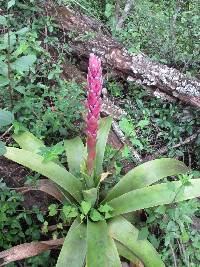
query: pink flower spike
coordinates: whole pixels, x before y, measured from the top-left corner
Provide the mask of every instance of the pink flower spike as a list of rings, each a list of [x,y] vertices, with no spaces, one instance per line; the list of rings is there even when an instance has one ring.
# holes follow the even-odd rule
[[[93,54],[90,54],[89,63],[88,75],[89,73],[91,77],[92,76],[95,77],[99,77],[103,74],[101,74],[102,72],[101,65],[101,61],[98,57]]]
[[[97,133],[99,125],[99,121],[101,105],[101,99],[100,97],[102,89],[102,74],[101,61],[98,57],[93,54],[90,54],[87,81],[87,85],[88,93],[86,105],[88,112],[86,120],[87,145],[88,155],[87,162],[87,166],[88,174],[90,175],[93,173],[94,169],[94,162],[96,154],[96,143]]]

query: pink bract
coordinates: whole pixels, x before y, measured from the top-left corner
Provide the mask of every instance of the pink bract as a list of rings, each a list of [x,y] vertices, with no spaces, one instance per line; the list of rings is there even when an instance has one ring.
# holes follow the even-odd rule
[[[90,54],[88,71],[87,82],[87,91],[88,89],[86,106],[88,110],[86,121],[87,146],[88,151],[87,166],[88,173],[91,175],[94,169],[94,164],[96,153],[97,132],[98,130],[100,113],[101,105],[101,97],[100,97],[102,89],[102,74],[101,61],[98,57],[93,54]]]

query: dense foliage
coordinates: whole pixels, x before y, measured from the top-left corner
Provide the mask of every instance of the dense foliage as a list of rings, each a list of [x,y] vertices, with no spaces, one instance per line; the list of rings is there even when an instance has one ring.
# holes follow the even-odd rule
[[[65,61],[80,64],[79,59],[73,55],[63,32],[59,30],[54,19],[40,7],[41,0],[11,0],[9,1],[0,1],[0,130],[0,154],[5,153],[5,145],[17,144],[9,137],[11,133],[19,134],[27,129],[45,142],[46,146],[39,153],[46,161],[59,160],[66,166],[66,157],[62,140],[76,136],[83,131],[83,116],[85,112],[83,101],[85,97],[84,84],[65,79]],[[153,59],[162,63],[175,67],[188,75],[194,75],[199,76],[199,4],[198,0],[184,1],[149,1],[135,1],[121,28],[116,30],[117,14],[116,3],[120,2],[118,16],[122,15],[126,1],[114,1],[56,0],[58,4],[66,4],[102,21],[112,35],[125,45],[130,53],[136,53],[144,52]],[[192,173],[194,178],[199,176],[200,161],[199,157],[200,149],[200,136],[194,139],[193,143],[172,147],[178,143],[195,134],[199,126],[199,111],[176,103],[170,103],[165,100],[152,98],[148,91],[131,83],[127,84],[116,78],[107,78],[105,82],[110,98],[126,111],[127,115],[120,119],[119,124],[120,128],[126,137],[140,154],[144,158],[157,152],[161,147],[166,146],[167,150],[165,156],[178,158],[197,171]],[[199,266],[200,235],[193,225],[193,217],[200,218],[198,201],[190,201],[177,204],[163,206],[153,209],[148,209],[141,215],[143,222],[137,221],[137,226],[141,228],[141,239],[148,238],[161,255],[167,266]],[[23,196],[8,187],[1,180],[0,185],[1,194],[0,203],[1,212],[0,229],[0,250],[6,249],[20,243],[66,236],[69,211],[66,207],[56,203],[51,204],[45,211],[38,208],[36,202],[33,209],[28,210],[23,207]],[[105,153],[104,170],[110,173],[101,186],[106,190],[113,187],[123,175],[125,167],[133,162],[138,163],[133,156],[129,147],[125,146],[119,150],[107,145]],[[26,260],[23,266],[46,266],[54,266],[57,253],[48,251],[39,256]],[[42,177],[33,174],[26,179],[32,184]],[[57,225],[53,231],[49,231],[48,226],[52,224]],[[16,262],[9,266],[18,266]]]

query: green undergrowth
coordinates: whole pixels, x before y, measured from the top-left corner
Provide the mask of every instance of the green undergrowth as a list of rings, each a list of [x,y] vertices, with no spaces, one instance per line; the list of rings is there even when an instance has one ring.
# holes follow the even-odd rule
[[[160,250],[164,262],[168,263],[168,266],[178,266],[183,267],[188,266],[195,267],[199,266],[200,262],[200,235],[198,226],[194,227],[193,218],[199,215],[200,204],[198,200],[190,200],[190,201],[179,203],[180,204],[175,206],[169,207],[165,206],[161,206],[155,209],[146,210],[147,220],[143,229],[141,230],[144,234],[156,248]]]
[[[23,195],[17,192],[13,189],[7,186],[5,182],[0,178],[0,251],[10,248],[14,246],[22,243],[35,241],[39,240],[43,237],[42,226],[42,222],[44,222],[45,215],[39,210],[36,205],[33,205],[32,209],[28,210],[23,207],[23,203],[24,199]],[[54,259],[50,255],[50,250],[41,255],[30,259],[25,260],[24,265],[20,265],[23,266],[38,267],[43,265],[47,260],[47,266],[53,266]],[[6,266],[10,267],[19,266],[15,263],[11,263]]]
[[[6,107],[14,113],[16,121],[15,125],[17,130],[25,127],[41,138],[48,137],[49,142],[53,142],[53,138],[57,137],[58,139],[64,136],[76,134],[81,126],[81,113],[84,109],[82,104],[84,94],[81,84],[79,85],[72,81],[67,81],[61,76],[64,75],[62,67],[66,60],[71,60],[65,56],[69,55],[69,48],[67,44],[59,40],[59,32],[54,22],[50,17],[38,16],[42,9],[36,7],[35,1],[29,3],[31,8],[27,9],[27,4],[22,4],[17,0],[15,4],[9,11],[7,15],[1,17],[0,23],[4,30],[0,37],[0,64],[1,68],[0,73],[0,95],[1,101],[0,106],[4,108]],[[47,29],[49,35],[44,38],[43,33]],[[31,21],[24,20],[31,15]],[[14,11],[21,15],[14,16]]]
[[[119,7],[119,12],[116,11],[116,1],[110,0],[103,1],[67,0],[57,0],[58,3],[63,3],[71,7],[75,7],[86,13],[89,16],[103,21],[111,32],[113,36],[126,46],[130,53],[135,54],[142,52],[144,52],[154,60],[173,66],[190,75],[198,75],[200,54],[199,33],[199,27],[200,23],[199,12],[199,0],[185,1],[176,1],[172,0],[168,1],[164,0],[158,1],[151,1],[147,0],[143,1],[135,0],[128,14],[125,18],[122,28],[118,29],[116,28],[117,18],[122,16],[124,8],[127,1],[118,1]]]
[[[70,81],[65,81],[62,67],[65,61],[75,61],[71,52],[70,46],[59,31],[55,22],[51,17],[41,16],[43,11],[38,6],[39,1],[17,1],[0,1],[3,12],[0,17],[0,108],[11,111],[15,118],[13,130],[18,132],[27,128],[39,138],[47,140],[47,149],[41,152],[48,160],[62,157],[62,145],[60,141],[76,135],[83,130],[84,94],[83,85]],[[134,1],[134,6],[124,22],[124,28],[116,31],[115,10],[115,1],[90,1],[56,0],[60,4],[64,3],[72,8],[76,7],[90,16],[102,20],[115,37],[126,46],[130,53],[137,54],[143,51],[153,59],[177,68],[189,75],[197,75],[199,68],[199,30],[198,4],[196,0],[179,2],[175,1]],[[119,126],[127,139],[143,158],[158,153],[159,149],[166,146],[165,156],[178,158],[194,169],[200,170],[200,136],[191,143],[174,148],[173,146],[180,143],[194,134],[199,126],[199,117],[200,113],[192,108],[151,97],[147,91],[131,84],[127,85],[113,80],[106,83],[110,95],[128,114],[119,120]],[[192,200],[172,206],[165,206],[146,210],[142,216],[141,235],[148,237],[161,254],[167,266],[175,266],[175,261],[178,267],[196,267],[200,265],[200,233],[193,227],[192,216],[200,217],[198,201]],[[1,180],[0,185],[0,251],[21,243],[60,237],[66,235],[69,218],[65,217],[65,209],[56,203],[52,203],[45,211],[41,211],[35,202],[33,208],[29,210],[23,208],[23,196],[7,186]],[[103,184],[104,188],[111,187],[119,180],[126,168],[131,163],[138,164],[127,145],[118,150],[107,144],[104,168],[109,174]],[[30,266],[34,267],[55,265],[56,252],[48,251],[39,256],[28,259],[20,266]],[[53,231],[49,231],[48,227],[52,224],[56,225]],[[121,8],[124,8],[125,1],[120,1]],[[8,129],[2,128],[1,135]],[[124,93],[124,87],[128,88],[128,92]],[[33,182],[35,178],[29,178],[29,182]],[[19,266],[15,263],[7,266]],[[9,137],[6,142],[10,142]]]
[[[199,165],[199,160],[198,155],[199,151],[198,148],[200,140],[199,137],[194,139],[194,146],[188,145],[187,144],[183,146],[181,144],[186,138],[195,134],[200,125],[199,118],[200,112],[190,107],[188,107],[175,103],[171,103],[161,99],[152,98],[148,92],[143,89],[132,86],[130,86],[128,96],[127,94],[123,106],[128,115],[121,119],[119,123],[121,129],[127,137],[142,155],[150,155],[156,153],[158,153],[161,148],[165,147],[167,148],[164,154],[166,154],[170,157],[179,157],[183,159],[185,154],[190,154],[193,158],[194,167]],[[178,144],[179,144],[179,147],[173,147]]]
[[[115,97],[115,99],[128,114],[120,119],[119,125],[126,138],[143,158],[149,155],[154,158],[156,152],[156,158],[164,156],[178,158],[194,169],[193,175],[197,177],[199,173],[200,164],[199,159],[199,146],[200,138],[198,134],[192,143],[181,145],[181,143],[189,137],[196,134],[196,131],[199,126],[199,112],[192,108],[180,105],[176,103],[170,103],[164,100],[150,97],[150,94],[146,91],[131,85],[129,87],[129,93],[124,97],[123,93],[120,89],[120,83],[112,81],[111,86],[107,88]],[[150,241],[161,254],[164,261],[168,266],[192,266],[197,267],[200,263],[199,255],[200,245],[200,232],[194,227],[193,218],[199,223],[200,218],[199,213],[200,207],[199,200],[193,200],[180,203],[175,206],[162,206],[155,209],[150,209],[146,210],[141,214],[142,224],[140,223],[142,238],[147,237]],[[105,167],[106,171],[112,173],[108,177],[104,184],[105,187],[111,187],[120,179],[121,175],[132,162],[138,164],[137,160],[133,156],[128,146],[125,145],[119,149],[114,149],[110,146],[107,146],[106,153]],[[159,149],[165,147],[166,149],[164,154],[158,153]],[[172,147],[179,143],[180,147]]]

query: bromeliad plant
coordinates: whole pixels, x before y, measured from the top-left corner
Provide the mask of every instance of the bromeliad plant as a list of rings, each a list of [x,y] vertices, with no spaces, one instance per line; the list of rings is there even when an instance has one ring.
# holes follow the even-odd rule
[[[62,193],[63,201],[67,200],[69,204],[66,210],[70,218],[74,219],[66,237],[57,262],[57,267],[82,267],[86,265],[88,267],[121,267],[120,256],[122,256],[133,262],[140,260],[147,267],[160,267],[165,266],[161,258],[152,245],[148,240],[139,238],[139,231],[127,218],[127,213],[131,213],[134,217],[134,212],[146,208],[185,200],[200,196],[200,179],[195,179],[185,182],[183,180],[160,183],[160,180],[166,177],[181,174],[187,177],[188,168],[181,162],[177,160],[168,158],[158,159],[144,163],[130,171],[109,191],[106,194],[101,192],[101,179],[103,171],[102,166],[105,148],[112,120],[111,116],[99,120],[101,104],[102,72],[100,59],[93,55],[90,55],[88,72],[88,92],[86,105],[88,112],[86,119],[86,130],[87,138],[86,147],[79,137],[64,142],[64,146],[68,162],[68,167],[69,171],[56,159],[46,162],[41,155],[40,150],[45,147],[44,143],[36,138],[30,132],[25,132],[14,136],[14,138],[21,148],[7,147],[7,151],[5,157],[31,169],[47,177],[52,180]]]

